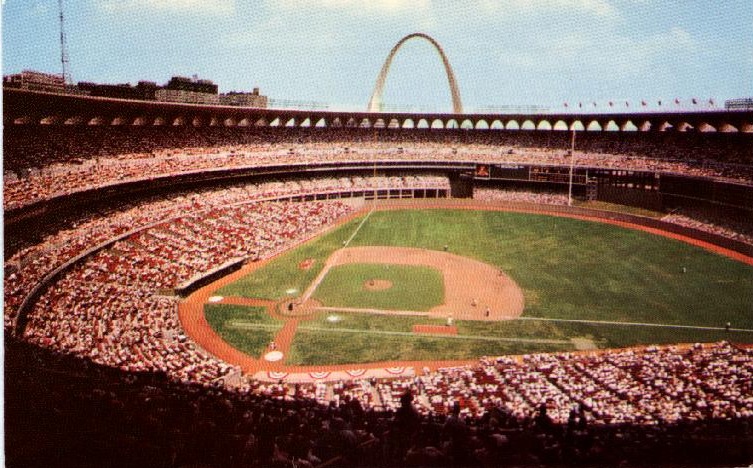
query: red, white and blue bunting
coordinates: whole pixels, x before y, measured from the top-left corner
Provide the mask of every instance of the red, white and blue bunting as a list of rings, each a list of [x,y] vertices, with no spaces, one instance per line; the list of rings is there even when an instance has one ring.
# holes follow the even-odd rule
[[[318,380],[327,378],[331,373],[332,372],[309,372],[309,376],[314,379]]]
[[[269,378],[274,380],[278,380],[286,378],[288,374],[289,373],[283,372],[270,371],[267,373]]]

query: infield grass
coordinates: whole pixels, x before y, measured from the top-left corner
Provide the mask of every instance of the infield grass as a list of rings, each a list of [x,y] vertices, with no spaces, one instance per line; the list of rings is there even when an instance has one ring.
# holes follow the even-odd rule
[[[347,264],[332,267],[314,293],[313,297],[325,306],[380,309],[425,311],[443,303],[444,297],[443,273],[433,268],[419,266],[372,264]],[[390,282],[392,287],[382,290],[369,290],[364,286],[371,278]]]

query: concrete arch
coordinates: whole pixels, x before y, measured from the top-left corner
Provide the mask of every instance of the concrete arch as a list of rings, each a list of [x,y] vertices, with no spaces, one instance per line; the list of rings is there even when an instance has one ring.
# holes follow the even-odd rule
[[[445,128],[444,123],[441,119],[437,118],[432,121],[430,127],[433,129],[441,129]]]
[[[556,121],[552,127],[553,131],[568,131],[568,125],[566,121],[562,119],[560,119]]]
[[[544,119],[539,121],[536,127],[537,130],[546,130],[551,131],[553,128],[550,122],[549,121]]]
[[[586,131],[603,131],[602,124],[596,120],[592,120],[586,127]]]
[[[106,124],[106,121],[104,117],[100,116],[96,116],[92,118],[87,122],[87,125],[94,126],[101,126]]]
[[[409,119],[405,119],[402,123],[401,128],[406,129],[412,129],[416,127],[415,123],[413,119],[407,118]]]
[[[633,120],[627,120],[627,121],[622,124],[624,125],[621,125],[620,130],[624,132],[633,132],[638,130],[638,127],[631,121]]]
[[[585,127],[582,121],[580,120],[576,120],[571,123],[571,124],[569,128],[572,130],[579,131],[585,131]]]
[[[490,126],[488,122],[484,119],[479,119],[476,123],[474,128],[477,129],[486,130],[490,129]]]
[[[416,128],[429,128],[430,126],[427,119],[425,118],[421,118],[416,125]]]
[[[371,97],[367,107],[367,112],[380,112],[382,107],[382,96],[386,78],[394,56],[403,44],[410,39],[417,38],[423,39],[429,42],[435,49],[441,58],[445,69],[452,97],[453,107],[453,112],[458,115],[463,113],[460,95],[455,76],[451,66],[442,48],[437,41],[428,35],[423,33],[413,33],[402,38],[392,49],[386,59],[379,74]]]
[[[735,133],[739,131],[738,128],[733,125],[728,123],[723,123],[725,124],[720,125],[718,129],[716,129],[720,132],[727,133]]]
[[[45,125],[58,125],[65,120],[62,117],[58,115],[50,115],[52,116],[47,116],[43,118],[40,120],[40,124]]]
[[[497,119],[496,119],[490,124],[489,128],[491,129],[498,130],[502,130],[506,129],[504,124],[501,120]]]
[[[717,129],[713,126],[706,122],[701,122],[697,127],[699,132],[705,132],[703,133],[712,132],[717,132]]]
[[[532,120],[528,119],[527,119],[520,125],[520,129],[523,130],[533,130],[537,129],[535,124]]]
[[[32,116],[25,115],[25,116],[18,117],[13,120],[13,124],[16,125],[28,125],[36,121],[35,120]]]
[[[444,128],[451,129],[456,129],[460,128],[459,124],[458,124],[457,120],[453,119],[450,119],[444,123]]]
[[[474,124],[470,119],[466,119],[460,124],[460,128],[463,129],[472,129],[474,128]]]
[[[73,116],[65,120],[64,125],[80,125],[84,124],[84,117],[79,115],[75,116]]]
[[[602,125],[602,130],[605,131],[618,131],[621,129],[620,128],[617,122],[613,119],[606,122]]]
[[[508,121],[505,126],[505,129],[510,130],[520,130],[521,126],[519,122],[518,121],[513,119],[513,120]]]

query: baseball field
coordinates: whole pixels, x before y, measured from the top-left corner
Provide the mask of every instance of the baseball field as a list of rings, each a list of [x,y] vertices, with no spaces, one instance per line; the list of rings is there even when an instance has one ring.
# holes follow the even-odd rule
[[[407,361],[463,360],[492,355],[618,347],[631,345],[720,341],[753,343],[753,266],[671,238],[600,222],[527,213],[441,209],[376,211],[359,217],[278,257],[212,293],[217,299],[204,305],[205,318],[216,334],[232,347],[257,360],[269,350],[272,340],[283,352],[285,365],[320,365]]]

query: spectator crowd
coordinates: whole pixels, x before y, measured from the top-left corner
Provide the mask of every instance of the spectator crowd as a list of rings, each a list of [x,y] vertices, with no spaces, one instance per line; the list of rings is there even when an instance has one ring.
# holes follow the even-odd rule
[[[377,140],[360,129],[271,129],[241,132],[228,129],[201,130],[107,129],[93,128],[76,132],[64,127],[26,129],[11,127],[5,141],[4,188],[4,208],[8,210],[86,190],[131,182],[226,170],[281,166],[303,166],[331,163],[401,161],[449,161],[510,164],[569,165],[571,161],[567,135],[523,131],[459,133],[455,132],[397,131],[381,132]],[[753,161],[749,158],[753,148],[748,139],[646,135],[642,133],[635,138],[624,135],[592,135],[585,133],[572,161],[578,167],[635,170],[682,174],[753,183]],[[671,140],[673,146],[667,146],[666,139]]]
[[[311,383],[251,382],[234,387],[213,383],[183,382],[165,378],[166,374],[118,371],[11,339],[6,372],[10,375],[6,411],[6,456],[11,466],[61,466],[258,467],[294,466],[429,467],[457,466],[480,467],[515,466],[745,466],[753,460],[752,404],[753,351],[725,343],[679,347],[652,347],[581,354],[528,355],[517,358],[482,358],[474,365],[431,371],[409,379]],[[36,441],[40,428],[45,434],[45,444]]]

